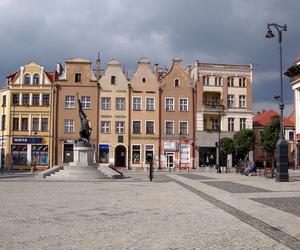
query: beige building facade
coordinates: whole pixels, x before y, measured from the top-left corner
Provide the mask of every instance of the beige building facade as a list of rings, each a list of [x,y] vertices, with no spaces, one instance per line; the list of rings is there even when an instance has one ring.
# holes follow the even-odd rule
[[[100,108],[98,114],[100,119],[99,124],[98,148],[99,148],[98,160],[101,166],[108,166],[108,164],[112,164],[118,168],[130,168],[130,151],[129,136],[130,132],[129,115],[130,100],[129,97],[129,82],[122,69],[121,63],[116,60],[112,60],[107,63],[106,69],[99,82],[100,86],[100,97],[99,102]]]
[[[133,75],[130,82],[130,87],[131,108],[130,115],[131,129],[130,134],[131,156],[131,168],[136,169],[145,169],[149,167],[149,156],[157,167],[160,164],[158,162],[159,156],[159,86],[158,79],[151,69],[150,62],[147,58],[143,57],[138,62],[138,66],[136,71]]]
[[[173,58],[172,65],[168,72],[164,73],[161,79],[160,92],[160,133],[161,131],[160,140],[160,168],[177,169],[194,168],[194,106],[194,86],[189,71],[186,72],[181,65],[182,60],[178,58]]]
[[[99,86],[98,81],[92,70],[92,63],[91,61],[79,58],[66,60],[64,69],[61,65],[57,65],[57,76],[54,83],[55,91],[53,123],[55,124],[54,129],[54,139],[55,144],[54,148],[53,161],[55,165],[64,165],[74,161],[73,151],[74,145],[79,138],[79,132],[81,124],[78,109],[78,103],[77,98],[81,101],[83,110],[87,116],[92,130],[90,139],[90,143],[95,146],[95,159],[96,161],[99,127]]]
[[[217,164],[218,154],[216,145],[221,137],[233,137],[234,133],[242,129],[252,129],[252,118],[253,114],[252,107],[252,65],[240,65],[220,64],[200,63],[197,61],[191,72],[193,78],[197,86],[197,93],[196,128],[196,145],[197,149],[196,160],[196,165],[200,167],[203,166],[213,165]],[[232,163],[232,156],[229,160],[229,167]]]

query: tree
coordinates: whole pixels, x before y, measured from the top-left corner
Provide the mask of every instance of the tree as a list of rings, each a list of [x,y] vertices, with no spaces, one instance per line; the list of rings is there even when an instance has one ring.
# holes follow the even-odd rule
[[[280,118],[277,116],[276,116],[272,118],[272,122],[264,127],[263,132],[262,130],[261,143],[262,145],[267,154],[267,157],[270,158],[270,159],[272,163],[272,168],[274,168],[274,154],[276,147],[277,142],[279,138],[280,126]]]
[[[219,148],[220,146],[220,153],[226,160],[227,158],[227,154],[228,155],[234,152],[235,148],[234,147],[234,142],[232,138],[225,137],[220,140]],[[225,160],[227,166],[227,160],[226,161]]]
[[[244,155],[245,158],[249,153],[252,149],[253,150],[255,142],[255,134],[253,130],[247,129],[243,129],[236,133],[235,133],[233,138],[234,142],[234,146],[237,153],[240,154]]]

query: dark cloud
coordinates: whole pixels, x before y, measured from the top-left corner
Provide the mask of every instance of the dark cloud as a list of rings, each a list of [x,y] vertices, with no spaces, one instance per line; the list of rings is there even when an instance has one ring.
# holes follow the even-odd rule
[[[53,70],[57,62],[62,62],[71,57],[81,57],[95,60],[97,51],[101,51],[103,69],[106,62],[112,58],[116,58],[122,62],[130,72],[134,71],[138,59],[143,56],[148,56],[152,63],[159,63],[168,67],[173,56],[183,57],[185,65],[192,65],[197,59],[203,62],[243,64],[255,63],[253,92],[255,109],[272,107],[276,106],[272,97],[279,93],[279,55],[277,38],[270,40],[265,39],[266,27],[267,22],[274,22],[288,25],[288,31],[283,33],[283,63],[285,69],[293,63],[300,52],[300,45],[298,41],[300,34],[297,19],[300,12],[300,2],[296,0],[268,0],[264,1],[228,0],[224,1],[218,0],[159,0],[155,1],[139,0],[91,0],[87,1],[73,0],[54,0],[50,1],[28,0],[23,1],[11,0],[0,0],[0,7],[0,80],[4,82],[5,76],[14,71],[31,59],[35,59],[49,70]],[[292,94],[288,78],[284,78],[285,98],[289,107],[292,100]]]

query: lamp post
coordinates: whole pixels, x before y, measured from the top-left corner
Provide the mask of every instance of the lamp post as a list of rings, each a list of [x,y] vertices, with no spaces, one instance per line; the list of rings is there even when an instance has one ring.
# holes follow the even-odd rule
[[[216,165],[217,173],[221,173],[220,160],[220,147],[221,131],[221,113],[223,113],[224,107],[223,105],[219,105],[217,106],[218,108],[218,113],[219,117],[217,118],[219,118],[218,123],[218,142],[216,144]]]
[[[270,23],[272,24],[267,24],[267,28],[268,30],[266,36],[266,38],[271,38],[275,37],[271,29],[272,27],[276,29],[278,33],[278,37],[280,57],[280,94],[279,98],[280,120],[280,130],[279,139],[276,145],[277,154],[276,157],[276,181],[281,182],[285,182],[289,180],[288,167],[288,145],[286,139],[285,141],[284,132],[284,124],[283,113],[284,109],[283,92],[283,88],[282,65],[282,31],[286,31],[287,29],[287,25],[282,26],[275,23]]]
[[[36,167],[36,157],[37,145],[36,141],[34,143],[34,160],[32,165],[32,169],[31,172],[33,173],[35,171]],[[35,130],[34,135],[35,140],[36,140],[37,132]]]

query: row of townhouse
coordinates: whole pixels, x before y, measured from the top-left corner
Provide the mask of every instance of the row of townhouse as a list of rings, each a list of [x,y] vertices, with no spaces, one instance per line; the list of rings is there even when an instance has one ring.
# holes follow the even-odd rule
[[[77,98],[81,100],[83,108],[93,129],[90,141],[95,147],[95,161],[102,165],[113,163],[118,167],[133,169],[145,169],[148,165],[148,156],[152,157],[157,168],[193,168],[204,165],[208,162],[216,164],[216,143],[222,136],[233,136],[234,132],[246,128],[252,128],[252,65],[207,64],[196,62],[195,66],[181,67],[182,59],[173,58],[170,69],[162,69],[156,64],[152,70],[148,58],[140,58],[137,69],[130,79],[125,73],[121,63],[116,60],[109,61],[104,71],[100,69],[100,60],[98,56],[95,70],[93,70],[91,61],[78,58],[67,60],[64,67],[59,63],[54,72],[46,72],[44,68],[35,62],[30,62],[8,77],[7,82],[0,93],[2,102],[1,131],[1,155],[6,167],[28,169],[33,164],[41,168],[73,162],[73,146],[79,136],[78,132],[80,127]]]

